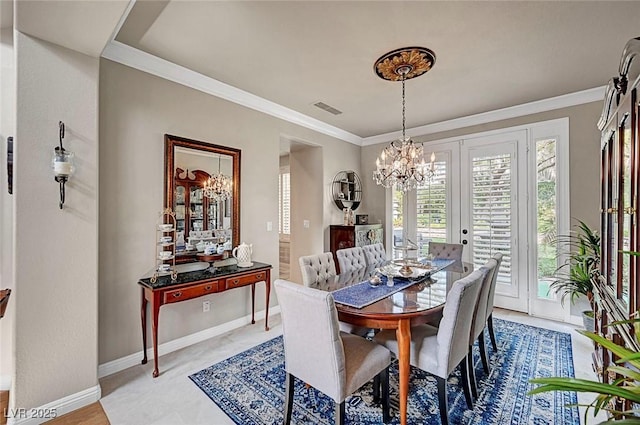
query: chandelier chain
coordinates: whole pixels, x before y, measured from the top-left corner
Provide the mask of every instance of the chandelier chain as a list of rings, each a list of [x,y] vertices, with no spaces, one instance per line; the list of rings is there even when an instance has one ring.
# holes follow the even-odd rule
[[[403,143],[406,139],[405,132],[405,79],[405,73],[401,73],[402,79],[402,129],[402,139]]]

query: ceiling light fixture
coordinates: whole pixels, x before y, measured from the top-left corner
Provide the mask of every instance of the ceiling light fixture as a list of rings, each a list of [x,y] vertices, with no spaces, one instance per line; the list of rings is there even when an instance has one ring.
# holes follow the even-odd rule
[[[219,154],[219,169],[217,174],[212,176],[205,182],[203,190],[205,195],[212,200],[218,202],[226,200],[230,198],[232,193],[232,181],[229,177],[222,174],[220,165],[221,157]]]
[[[423,145],[414,143],[412,139],[406,136],[405,121],[405,80],[422,75],[431,69],[435,62],[435,53],[429,49],[422,47],[406,47],[389,52],[380,57],[374,64],[374,70],[379,77],[386,80],[402,82],[402,137],[385,147],[376,161],[376,169],[373,173],[373,177],[377,184],[387,188],[394,187],[398,190],[405,192],[415,188],[426,180],[432,178],[435,173],[435,153],[431,154],[430,163],[426,164],[424,158]]]

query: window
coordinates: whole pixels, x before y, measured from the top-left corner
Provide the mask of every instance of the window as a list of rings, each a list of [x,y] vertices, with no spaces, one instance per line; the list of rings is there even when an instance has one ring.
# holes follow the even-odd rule
[[[288,239],[290,232],[290,221],[291,217],[290,210],[290,173],[288,167],[284,167],[280,169],[279,180],[279,233],[282,238]]]

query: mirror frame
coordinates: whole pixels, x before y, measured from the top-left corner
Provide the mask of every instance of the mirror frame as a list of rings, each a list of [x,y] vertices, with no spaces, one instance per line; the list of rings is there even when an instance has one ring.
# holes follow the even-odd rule
[[[174,203],[175,183],[175,147],[181,147],[213,153],[231,156],[232,160],[233,179],[232,198],[232,221],[231,225],[232,235],[232,247],[238,246],[240,242],[240,168],[241,150],[237,149],[167,134],[165,134],[165,161],[164,186],[165,188],[164,201],[165,208],[169,208],[173,210]]]

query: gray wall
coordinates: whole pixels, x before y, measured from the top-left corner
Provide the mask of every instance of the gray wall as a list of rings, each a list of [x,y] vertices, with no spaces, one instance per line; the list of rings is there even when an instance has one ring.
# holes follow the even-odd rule
[[[315,183],[318,188],[298,196],[291,210],[297,211],[300,204],[313,211],[314,217],[308,217],[312,226],[304,231],[320,237],[338,211],[328,200],[329,182],[337,172],[344,169],[359,169],[361,148],[324,135],[107,60],[100,61],[100,161],[99,330],[99,360],[101,364],[141,351],[141,337],[139,312],[140,294],[137,280],[154,266],[155,221],[163,206],[164,138],[166,133],[241,149],[241,240],[253,244],[253,259],[274,265],[272,276],[278,276],[278,179],[280,138],[284,138],[317,146],[321,156],[311,158],[311,166],[319,168]],[[250,314],[250,291],[248,287],[210,296],[211,312],[203,314],[201,304],[204,298],[189,301],[162,308],[159,330],[159,342],[164,343]],[[310,252],[317,250],[317,240],[301,238],[297,245],[301,251]],[[256,310],[264,310],[264,288],[258,284]],[[273,231],[267,232],[266,221],[273,222]],[[297,266],[297,258],[291,258],[292,272]]]
[[[13,32],[11,28],[1,30],[0,37],[0,165],[0,196],[0,233],[2,237],[0,243],[0,289],[14,288],[13,264],[13,198],[6,189],[7,175],[6,159],[7,153],[7,136],[15,136],[15,70],[13,40]],[[14,300],[11,300],[10,305],[6,311],[4,318],[0,322],[0,391],[9,389],[11,384],[13,339],[13,327],[15,312],[13,305]]]
[[[569,117],[570,193],[571,217],[581,219],[594,228],[599,228],[600,150],[600,133],[596,126],[602,107],[602,102],[594,102],[587,104],[581,105],[505,120],[444,132],[431,134],[413,138],[417,141],[434,141],[486,131],[565,117]],[[384,205],[385,197],[385,189],[375,184],[370,177],[375,167],[375,161],[381,150],[387,144],[378,144],[362,148],[362,157],[361,168],[364,175],[363,184],[366,195],[365,206],[375,217],[384,219],[385,215]]]
[[[98,228],[98,169],[98,82],[99,60],[16,32],[17,95],[14,175],[15,229],[15,296],[11,307],[15,309],[14,372],[10,403],[15,407],[32,408],[92,388],[97,392],[98,296],[97,260]],[[64,121],[67,127],[64,147],[75,153],[77,170],[67,185],[67,202],[63,211],[58,208],[59,191],[50,166],[53,150],[58,143],[58,121]]]

